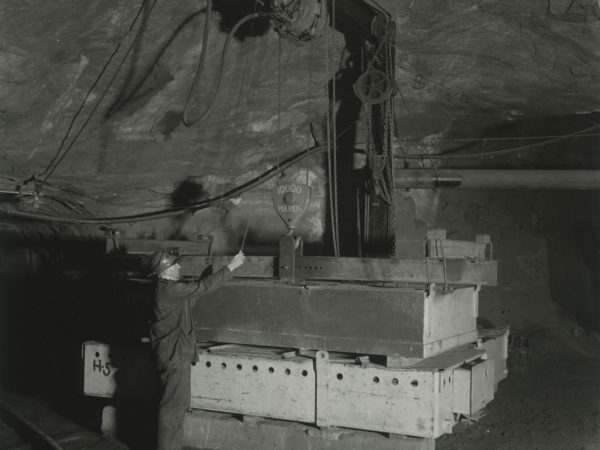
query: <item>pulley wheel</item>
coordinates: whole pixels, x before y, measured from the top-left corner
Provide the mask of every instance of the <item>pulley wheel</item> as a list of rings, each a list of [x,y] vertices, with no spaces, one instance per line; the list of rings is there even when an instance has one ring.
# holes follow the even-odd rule
[[[393,82],[384,72],[374,69],[369,69],[362,74],[357,80],[354,85],[354,90],[358,98],[365,104],[378,104],[388,99],[393,89]]]

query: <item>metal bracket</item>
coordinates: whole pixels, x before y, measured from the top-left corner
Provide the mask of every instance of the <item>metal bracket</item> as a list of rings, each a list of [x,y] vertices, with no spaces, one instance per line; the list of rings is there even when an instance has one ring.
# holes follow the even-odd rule
[[[330,425],[329,416],[329,393],[328,376],[329,354],[327,351],[318,351],[316,354],[315,366],[316,376],[316,424],[321,427],[325,427]]]
[[[297,281],[301,282],[305,280],[296,280],[296,256],[302,256],[303,250],[303,242],[301,237],[295,237],[291,234],[288,234],[281,237],[279,244],[279,276],[280,280],[286,283],[293,283]]]
[[[115,229],[108,229],[106,232],[106,250],[105,250],[107,254],[113,252],[118,253],[120,250],[120,242],[121,234],[119,230]]]

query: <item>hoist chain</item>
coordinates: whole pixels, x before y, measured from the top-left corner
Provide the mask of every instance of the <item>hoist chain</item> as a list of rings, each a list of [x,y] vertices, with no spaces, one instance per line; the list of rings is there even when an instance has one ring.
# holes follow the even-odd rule
[[[368,166],[371,170],[373,168],[373,164],[375,151],[375,146],[373,134],[373,110],[374,106],[370,106],[368,110],[367,117],[367,156]]]
[[[393,123],[393,93],[382,105],[383,127],[383,151],[385,163],[382,181],[388,206],[388,234],[391,238],[391,254],[395,257],[396,247],[396,215],[395,198],[393,156],[393,132],[394,128]],[[394,80],[394,53],[393,36],[385,41],[384,71],[390,80]]]
[[[367,163],[371,173],[371,181],[375,189],[375,194],[381,198],[388,206],[388,221],[387,234],[390,241],[391,256],[395,256],[396,248],[396,217],[393,157],[393,139],[394,129],[393,96],[396,90],[394,82],[394,34],[390,32],[383,36],[376,50],[372,55],[369,62],[369,68],[378,65],[376,69],[383,73],[392,84],[390,95],[381,102],[362,102],[369,107],[367,114]],[[388,29],[393,31],[393,27]]]
[[[382,196],[389,207],[391,203],[390,198],[390,192],[388,183],[389,165],[390,163],[388,143],[389,128],[389,120],[387,112],[388,101],[387,100],[381,104],[382,130],[382,161],[383,159],[382,175],[380,180],[381,186]]]
[[[396,211],[395,194],[394,173],[393,160],[394,162],[393,147],[393,101],[390,99],[384,103],[386,108],[384,123],[385,122],[384,128],[387,130],[386,137],[386,149],[387,153],[386,158],[385,175],[385,181],[387,184],[389,192],[389,234],[391,237],[391,254],[395,257],[396,249]]]

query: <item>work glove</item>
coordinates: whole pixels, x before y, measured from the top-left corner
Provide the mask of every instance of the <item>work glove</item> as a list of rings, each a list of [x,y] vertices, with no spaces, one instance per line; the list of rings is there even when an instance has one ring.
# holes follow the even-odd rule
[[[245,260],[245,256],[243,252],[241,251],[233,257],[230,262],[227,266],[232,272],[239,267],[244,264]]]

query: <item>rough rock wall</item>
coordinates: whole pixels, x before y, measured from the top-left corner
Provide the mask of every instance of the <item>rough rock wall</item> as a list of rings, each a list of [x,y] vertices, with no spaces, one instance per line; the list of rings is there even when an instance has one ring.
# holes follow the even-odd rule
[[[188,128],[181,124],[181,114],[203,47],[204,1],[56,0],[4,0],[0,5],[0,142],[0,177],[20,181],[45,172],[55,155],[61,160],[39,200],[4,203],[6,209],[56,214],[114,216],[178,206],[218,196],[310,146],[325,143],[328,85],[338,68],[340,76],[348,73],[344,35],[330,31],[310,45],[279,39],[264,20],[247,25],[232,39],[223,68],[223,88],[206,120]],[[456,143],[443,141],[449,135],[479,137],[496,127],[527,119],[590,112],[599,109],[600,30],[597,25],[600,8],[594,0],[479,1],[380,0],[397,23],[396,81],[400,91],[395,100],[395,132],[409,152],[433,153]],[[400,194],[397,222],[401,234],[422,234],[429,226],[460,224],[453,232],[489,233],[497,244],[497,253],[510,262],[500,269],[501,286],[514,279],[523,297],[537,297],[542,253],[538,234],[527,230],[529,210],[515,224],[512,204],[488,193],[446,202],[444,195],[415,191]],[[285,228],[271,206],[272,179],[242,195],[190,216],[118,225],[128,237],[189,238],[208,233],[217,234],[217,251],[228,252],[237,247],[249,222],[248,244],[257,250],[274,245]],[[205,63],[193,117],[207,106],[218,81],[223,45],[233,24],[253,8],[252,2],[215,1]],[[298,180],[308,175],[314,193],[311,204],[297,231],[318,247],[326,228],[325,191],[327,180],[322,155],[316,154],[287,170],[286,177]],[[59,237],[102,236],[101,227],[68,227],[60,225],[2,222],[2,233]],[[572,141],[552,153],[553,166],[579,167],[589,159],[571,156],[582,140]],[[576,127],[545,126],[546,133],[568,133],[597,117],[578,116]],[[360,126],[342,151],[355,155],[354,147],[364,142],[364,130]],[[551,265],[575,250],[567,246],[547,252]],[[568,286],[578,285],[576,276],[565,276],[559,297],[568,298]],[[533,163],[531,159],[516,157],[506,166],[514,168]],[[513,134],[544,134],[544,126],[533,131],[524,127]],[[463,166],[477,167],[490,161],[479,159],[463,162]],[[351,91],[352,79],[343,79],[345,89]],[[552,279],[562,279],[559,263]]]
[[[479,136],[485,127],[532,117],[544,117],[598,111],[600,103],[598,91],[594,86],[600,62],[600,32],[597,23],[600,13],[600,5],[592,0],[538,0],[525,2],[508,0],[460,1],[414,1],[386,2],[394,9],[398,28],[397,83],[407,102],[398,104],[406,120],[405,107],[411,110],[414,121],[402,120],[399,134],[416,138],[442,132]]]
[[[517,331],[555,327],[566,317],[572,318],[589,330],[600,330],[600,306],[598,302],[598,258],[593,249],[598,246],[598,231],[591,226],[578,223],[576,211],[581,202],[581,193],[551,191],[547,192],[514,190],[496,191],[459,190],[447,189],[435,192],[428,190],[411,190],[406,192],[400,204],[406,216],[405,222],[413,222],[414,229],[445,228],[449,239],[473,240],[476,234],[490,234],[493,244],[493,258],[498,261],[498,286],[482,288],[479,314],[498,326],[509,325]],[[588,203],[597,202],[597,196],[589,194]]]
[[[0,175],[19,181],[44,172],[55,155],[62,160],[44,188],[46,196],[37,205],[23,204],[6,207],[43,213],[112,216],[173,206],[173,196],[181,185],[194,179],[198,185],[188,200],[214,196],[287,157],[324,140],[327,133],[325,116],[328,84],[337,69],[342,77],[347,71],[348,53],[341,52],[347,36],[329,30],[311,45],[285,39],[280,43],[265,19],[245,25],[231,42],[223,71],[223,88],[207,120],[186,129],[181,123],[181,112],[202,51],[205,2],[62,0],[54,2],[6,0],[0,6],[1,130]],[[597,110],[600,103],[596,76],[600,65],[597,20],[600,10],[593,0],[514,1],[381,1],[397,24],[396,80],[401,95],[396,97],[396,133],[403,138],[418,139],[451,133],[479,137],[490,124],[509,123],[521,117],[537,117]],[[237,20],[255,7],[252,2],[215,0],[204,70],[193,113],[199,114],[210,100],[220,69],[221,52],[228,32]],[[270,227],[272,239],[281,231],[278,219],[269,211],[270,192],[263,186],[229,210],[243,218],[258,207],[266,215],[259,233]],[[134,235],[171,235],[181,231],[169,221],[123,227]],[[317,202],[300,226],[310,239],[322,232],[324,220],[323,202]],[[307,163],[314,176],[317,200],[325,182],[322,160]],[[71,148],[71,141],[92,112],[96,111]],[[210,222],[215,213],[205,212],[196,217]],[[349,147],[363,141],[360,128]],[[74,118],[73,126],[61,151],[57,154]],[[288,175],[305,169],[304,163]],[[351,78],[344,87],[351,89]]]
[[[4,174],[20,180],[44,173],[72,124],[71,132],[60,154],[61,162],[43,188],[45,195],[34,209],[27,205],[15,207],[40,213],[115,216],[179,206],[214,197],[257,176],[292,155],[314,145],[316,139],[307,122],[314,122],[318,140],[326,130],[324,115],[328,73],[324,72],[325,58],[323,45],[302,45],[286,40],[279,42],[276,35],[257,24],[258,33],[250,26],[231,40],[223,67],[223,87],[207,119],[187,129],[181,122],[181,112],[197,66],[203,43],[204,4],[192,1],[170,2],[136,2],[90,0],[83,2],[7,2],[0,11],[6,27],[2,38],[5,75],[2,85],[5,125],[2,129]],[[250,241],[260,243],[270,231],[269,241],[286,230],[271,207],[272,180],[238,198],[191,217],[121,225],[124,235],[189,238],[194,233],[206,233],[220,227],[227,234],[236,234],[252,215]],[[324,178],[321,157],[317,155],[291,167],[283,176],[293,179],[306,178],[313,187],[313,201],[299,228],[309,242],[319,239],[324,231],[322,201]],[[191,117],[197,117],[208,104],[216,87],[226,32],[227,13],[212,12],[210,23],[211,30],[204,69]],[[81,134],[71,147],[71,140],[81,130]],[[307,64],[309,50],[314,59]],[[137,13],[140,17],[129,31]]]

